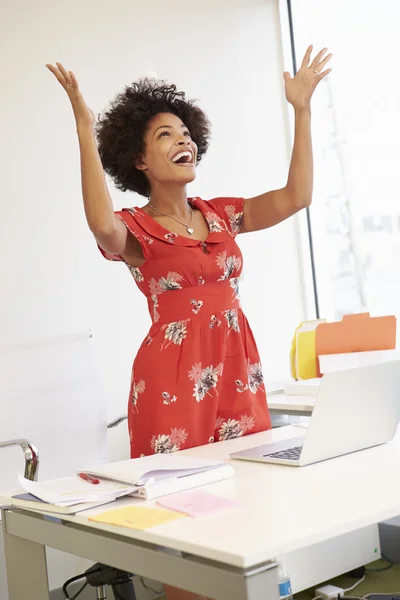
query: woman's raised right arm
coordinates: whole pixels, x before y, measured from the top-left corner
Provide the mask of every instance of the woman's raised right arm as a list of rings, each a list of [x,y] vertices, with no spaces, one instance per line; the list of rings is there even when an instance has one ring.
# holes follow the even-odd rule
[[[113,207],[97,146],[94,129],[94,114],[87,105],[80,90],[76,77],[71,71],[67,71],[59,62],[55,66],[48,64],[47,67],[57,79],[68,95],[75,117],[80,150],[82,191],[85,211],[87,222],[99,245],[109,253],[127,256],[132,259],[136,258],[140,260],[143,256],[140,245],[134,236],[130,234],[123,222],[115,216]]]

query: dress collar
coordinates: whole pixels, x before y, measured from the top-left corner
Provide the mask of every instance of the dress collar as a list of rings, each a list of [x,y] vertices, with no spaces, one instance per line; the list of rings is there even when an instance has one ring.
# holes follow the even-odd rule
[[[187,237],[170,231],[163,226],[139,207],[135,207],[130,209],[122,209],[129,211],[134,218],[149,235],[158,239],[164,242],[179,246],[199,246],[204,244],[219,243],[226,241],[231,237],[231,235],[224,220],[215,212],[209,207],[207,202],[197,197],[187,199],[191,206],[199,210],[207,221],[209,228],[209,234],[206,240],[203,242],[192,237]]]

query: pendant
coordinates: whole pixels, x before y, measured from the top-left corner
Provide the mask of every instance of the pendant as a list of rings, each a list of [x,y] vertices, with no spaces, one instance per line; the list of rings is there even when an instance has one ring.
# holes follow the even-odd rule
[[[192,235],[194,233],[194,229],[191,227],[187,227],[187,232]]]

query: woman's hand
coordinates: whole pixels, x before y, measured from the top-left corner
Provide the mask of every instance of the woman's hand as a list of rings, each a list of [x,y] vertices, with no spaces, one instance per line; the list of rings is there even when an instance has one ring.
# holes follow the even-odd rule
[[[50,64],[45,65],[53,74],[67,93],[72,106],[77,125],[88,125],[93,126],[95,119],[94,114],[85,101],[79,87],[76,77],[72,71],[67,71],[61,63],[56,63],[56,67]]]
[[[309,65],[313,48],[311,44],[307,50],[302,62],[301,66],[296,75],[292,78],[288,72],[284,72],[285,88],[285,92],[287,101],[292,104],[295,110],[309,109],[312,96],[319,82],[327,76],[333,69],[322,70],[331,58],[332,53],[323,58],[328,49],[321,50]]]

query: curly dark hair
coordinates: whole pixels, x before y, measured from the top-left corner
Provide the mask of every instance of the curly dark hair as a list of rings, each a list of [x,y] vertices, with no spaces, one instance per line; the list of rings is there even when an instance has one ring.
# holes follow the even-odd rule
[[[170,85],[163,81],[158,81],[148,78],[144,78],[125,88],[124,92],[117,95],[106,112],[99,119],[96,130],[99,152],[104,170],[113,180],[117,188],[123,191],[130,190],[147,197],[151,194],[149,182],[144,172],[135,168],[135,162],[145,150],[145,136],[149,121],[157,114],[161,112],[169,112],[179,117],[189,130],[192,138],[198,148],[198,163],[207,150],[210,136],[210,124],[207,117],[201,109],[195,105],[195,101],[186,99],[184,91],[177,91],[176,85]]]

